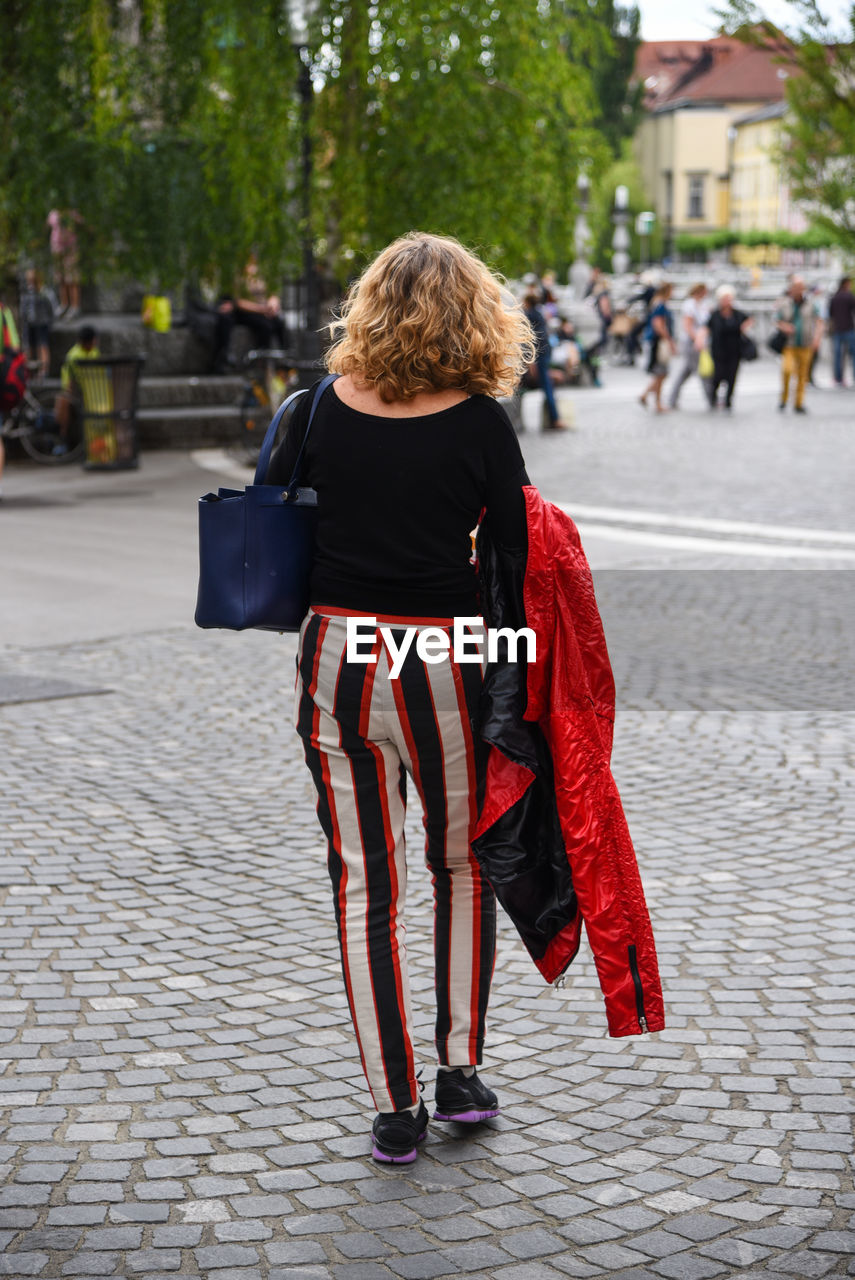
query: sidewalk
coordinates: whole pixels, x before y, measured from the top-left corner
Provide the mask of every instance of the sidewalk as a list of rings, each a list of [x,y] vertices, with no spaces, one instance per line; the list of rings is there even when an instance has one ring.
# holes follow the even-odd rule
[[[853,548],[844,487],[855,449],[845,392],[798,437],[746,378],[744,408],[727,428],[693,408],[658,423],[635,414],[632,377],[616,370],[605,392],[578,393],[576,434],[522,438],[531,475],[550,498],[588,509],[586,538],[620,688],[614,764],[639,856],[662,966],[669,1028],[659,1035],[610,1041],[595,973],[585,943],[563,991],[546,987],[502,919],[484,1076],[500,1095],[504,1113],[469,1136],[436,1122],[414,1166],[388,1170],[369,1159],[371,1108],[350,1031],[312,789],[290,723],[295,637],[196,631],[190,620],[195,589],[195,498],[219,482],[187,456],[145,455],[138,475],[104,476],[9,468],[0,513],[2,616],[0,632],[0,728],[3,750],[0,1138],[0,1275],[16,1277],[401,1280],[529,1280],[597,1276],[617,1280],[787,1280],[855,1275],[852,1090],[855,1032],[852,755]],[[428,1103],[432,1103],[430,889],[412,812],[408,941]]]

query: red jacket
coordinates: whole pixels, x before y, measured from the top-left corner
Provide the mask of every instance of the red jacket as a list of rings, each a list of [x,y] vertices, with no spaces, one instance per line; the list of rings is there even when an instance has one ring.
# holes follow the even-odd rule
[[[609,1034],[617,1036],[664,1029],[664,1010],[654,942],[633,847],[610,765],[615,698],[612,674],[589,567],[574,522],[531,487],[525,487],[528,556],[510,554],[491,544],[488,519],[479,537],[482,607],[488,626],[532,627],[537,639],[534,663],[499,663],[487,669],[482,735],[490,744],[486,789],[472,848],[547,982],[562,974],[577,953],[583,920],[606,1004]]]

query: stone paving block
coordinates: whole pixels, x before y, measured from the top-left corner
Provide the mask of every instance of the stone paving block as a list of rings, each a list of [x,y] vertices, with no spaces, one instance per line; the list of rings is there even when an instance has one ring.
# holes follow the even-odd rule
[[[142,1228],[129,1226],[108,1228],[86,1231],[85,1236],[85,1249],[98,1250],[104,1249],[119,1252],[139,1249],[142,1238]]]
[[[77,1247],[83,1235],[82,1231],[78,1228],[66,1227],[46,1227],[38,1230],[28,1232],[16,1242],[16,1252],[26,1252],[32,1250],[46,1250],[50,1252],[61,1252],[71,1250]]]
[[[194,1249],[194,1257],[201,1273],[217,1268],[250,1266],[259,1263],[259,1253],[253,1246],[229,1243],[202,1247]]]
[[[335,1280],[388,1280],[393,1274],[386,1266],[373,1262],[360,1262],[358,1263],[334,1264],[331,1269],[331,1273]]]
[[[204,1280],[268,1280],[269,1273],[258,1268],[218,1268],[208,1273]]]
[[[157,1180],[137,1183],[134,1187],[134,1193],[141,1201],[184,1201],[188,1193],[185,1184],[174,1179],[169,1180]]]
[[[703,1258],[687,1253],[683,1253],[660,1261],[652,1265],[652,1270],[657,1274],[671,1280],[703,1280],[726,1273],[728,1269],[725,1265],[711,1259]]]
[[[331,1274],[330,1270],[326,1267],[303,1265],[298,1270],[290,1267],[272,1269],[262,1280],[294,1280],[296,1276],[301,1280],[330,1280]]]
[[[675,1233],[695,1242],[699,1242],[713,1238],[726,1232],[737,1225],[735,1221],[721,1214],[690,1213],[670,1219],[664,1226],[665,1231]]]
[[[434,1252],[399,1258],[389,1258],[388,1267],[391,1273],[400,1277],[404,1280],[436,1280],[451,1275],[459,1275],[458,1271],[449,1269],[451,1265],[446,1259]]]
[[[486,1269],[490,1272],[502,1263],[510,1261],[512,1256],[499,1247],[485,1242],[478,1242],[471,1244],[467,1244],[448,1247],[441,1252],[447,1264],[451,1264],[452,1271],[474,1272],[480,1269]]]
[[[809,1247],[820,1250],[825,1250],[836,1253],[849,1254],[855,1254],[855,1230],[851,1231],[831,1231],[821,1232],[813,1238]]]
[[[394,1202],[360,1206],[348,1210],[347,1216],[364,1228],[371,1230],[410,1225],[418,1221],[418,1215],[409,1206]]]
[[[264,1241],[270,1239],[274,1233],[273,1228],[255,1219],[245,1219],[240,1221],[226,1222],[214,1226],[214,1234],[218,1241],[223,1242]]]
[[[781,1271],[803,1280],[813,1280],[813,1278],[839,1274],[839,1259],[832,1254],[795,1250],[775,1259],[775,1265]],[[850,1265],[850,1275],[852,1270]]]
[[[530,1262],[497,1269],[494,1274],[497,1280],[559,1280],[565,1274],[542,1262]]]
[[[173,1249],[160,1249],[150,1248],[137,1251],[127,1256],[124,1265],[129,1272],[139,1273],[163,1272],[168,1273],[181,1271],[181,1255],[179,1250]]]
[[[335,1248],[347,1258],[358,1259],[372,1259],[384,1257],[389,1254],[389,1248],[387,1243],[369,1231],[359,1232],[342,1232],[335,1235]]]
[[[648,1259],[639,1251],[632,1247],[628,1247],[614,1242],[609,1242],[581,1248],[578,1252],[582,1258],[598,1267],[608,1270],[612,1270],[638,1263],[645,1263]]]
[[[99,1253],[87,1253],[83,1252],[62,1263],[62,1274],[77,1276],[115,1276],[118,1265],[118,1255],[103,1252]]]
[[[32,1252],[21,1255],[8,1255],[0,1256],[0,1275],[16,1277],[20,1280],[24,1277],[39,1276],[50,1261],[49,1255],[45,1253]]]
[[[726,1263],[732,1266],[743,1267],[751,1265],[769,1257],[772,1252],[770,1248],[748,1242],[738,1238],[718,1240],[714,1243],[702,1245],[698,1250],[699,1254],[714,1260]]]
[[[689,1241],[674,1234],[669,1229],[644,1232],[631,1236],[631,1247],[654,1258],[663,1258],[690,1248]]]
[[[18,1230],[32,1227],[37,1222],[39,1214],[34,1210],[13,1208],[0,1210],[0,1228],[6,1228]]]
[[[153,1223],[161,1223],[167,1221],[170,1213],[170,1206],[167,1202],[134,1204],[126,1202],[120,1205],[115,1205],[110,1208],[109,1215],[110,1221],[117,1224],[130,1222]]]
[[[296,1191],[294,1198],[307,1208],[330,1208],[355,1204],[357,1199],[348,1191],[340,1187],[327,1187],[319,1186]]]
[[[292,1267],[299,1264],[308,1263],[326,1262],[326,1255],[321,1245],[316,1242],[306,1239],[300,1239],[289,1241],[279,1241],[263,1245],[263,1251],[270,1263],[280,1266],[284,1265]]]
[[[512,1204],[508,1205],[501,1205],[491,1209],[482,1210],[475,1214],[478,1221],[486,1223],[491,1227],[497,1230],[526,1226],[538,1222],[538,1216],[535,1211],[521,1204]]]
[[[432,1239],[428,1239],[418,1231],[405,1228],[392,1228],[379,1230],[380,1238],[387,1244],[392,1251],[406,1255],[437,1251],[437,1243]],[[393,1260],[391,1253],[388,1261],[390,1266]]]
[[[125,1198],[125,1186],[121,1183],[111,1183],[92,1182],[79,1185],[71,1185],[67,1190],[67,1197],[70,1202],[81,1204],[89,1203],[96,1204],[106,1202],[121,1203]],[[135,1194],[139,1194],[139,1189],[135,1187]]]
[[[297,1215],[290,1217],[282,1224],[285,1231],[290,1235],[319,1235],[344,1231],[346,1227],[342,1218],[337,1213],[319,1213],[310,1215]]]
[[[551,1264],[565,1276],[584,1278],[604,1275],[603,1269],[598,1266],[594,1266],[581,1258],[567,1255],[556,1255],[550,1259]]]
[[[518,1259],[535,1259],[552,1255],[566,1249],[566,1244],[556,1236],[538,1227],[524,1230],[506,1231],[501,1237],[501,1246]]]

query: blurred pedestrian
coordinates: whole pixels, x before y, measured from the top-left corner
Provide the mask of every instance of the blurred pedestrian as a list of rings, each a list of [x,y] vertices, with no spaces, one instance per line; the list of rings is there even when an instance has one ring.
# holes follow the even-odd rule
[[[586,298],[590,298],[598,319],[599,327],[599,337],[594,349],[598,351],[603,350],[607,347],[610,329],[614,317],[608,279],[600,268],[594,267],[591,276],[586,292]]]
[[[81,326],[77,341],[67,352],[61,368],[61,390],[55,401],[54,412],[63,442],[56,451],[62,453],[67,449],[72,412],[75,407],[78,393],[74,375],[75,366],[78,362],[100,358],[100,352],[97,345],[97,330],[89,324]]]
[[[648,327],[653,301],[659,287],[657,283],[649,272],[644,272],[639,278],[640,289],[627,300],[626,307],[628,312],[633,306],[641,305],[642,311],[641,315],[632,326],[626,340],[626,355],[622,363],[633,367],[635,360],[635,356],[641,351],[641,340]]]
[[[539,306],[539,293],[531,290],[525,294],[523,302],[524,313],[533,333],[535,348],[535,358],[534,363],[538,384],[544,393],[548,422],[545,429],[554,430],[567,430],[567,424],[560,417],[555,396],[551,370],[551,354],[552,346],[546,320]]]
[[[216,324],[214,336],[213,371],[217,373],[225,373],[236,364],[231,352],[231,341],[234,328],[240,324],[249,329],[255,346],[261,349],[270,349],[274,343],[279,350],[287,345],[287,332],[279,298],[274,293],[264,297],[262,301],[228,295],[221,296],[216,305]]]
[[[845,367],[847,354],[855,383],[855,296],[851,288],[851,277],[843,276],[836,291],[829,301],[829,320],[833,349],[833,373],[835,384],[841,387],[845,386]]]
[[[19,335],[15,319],[11,309],[6,305],[3,293],[0,290],[0,364],[3,368],[0,378],[0,416],[3,411],[3,404],[6,398],[3,390],[10,390],[13,383],[6,384],[6,374],[20,349]],[[1,482],[5,461],[5,451],[2,436],[0,436],[0,480]],[[14,406],[15,402],[10,393],[8,400],[10,406]],[[0,498],[2,498],[2,486],[0,486]]]
[[[704,282],[697,282],[691,289],[681,308],[680,331],[678,344],[682,362],[676,374],[670,393],[669,404],[672,409],[677,409],[680,392],[684,384],[698,369],[699,358],[706,340],[706,330],[711,308],[707,301],[708,288]]]
[[[53,262],[54,278],[58,288],[60,307],[66,321],[80,314],[79,258],[77,228],[83,220],[77,210],[66,210],[52,209],[46,218],[49,230],[49,246]]]
[[[587,348],[576,332],[573,322],[567,317],[561,316],[556,336],[557,340],[551,351],[551,361],[552,369],[562,371],[566,376],[568,383],[576,380],[582,368],[586,370],[592,386],[602,387],[599,376],[598,365],[592,357],[592,351],[598,349],[599,344],[594,348]]]
[[[558,308],[557,281],[555,271],[549,270],[543,273],[540,283],[541,289],[541,297],[539,301],[545,315],[551,320],[557,316]]]
[[[718,404],[718,393],[721,386],[725,387],[725,396],[722,406],[726,411],[731,411],[735,384],[740,363],[743,356],[743,338],[747,330],[753,323],[753,318],[734,306],[735,291],[732,285],[723,284],[716,291],[716,307],[709,316],[708,327],[713,365],[713,371],[708,394],[710,408],[715,409]]]
[[[823,323],[818,306],[806,293],[804,279],[796,274],[792,279],[787,295],[781,300],[774,314],[775,324],[786,335],[786,344],[783,350],[781,363],[782,383],[779,410],[786,410],[791,380],[795,385],[793,406],[796,413],[803,414],[807,412],[804,402],[805,392],[814,356],[819,348],[823,333]]]
[[[49,372],[50,354],[49,350],[51,327],[58,308],[56,297],[45,285],[39,273],[31,267],[25,274],[25,283],[19,299],[19,313],[24,341],[31,359],[38,363],[38,376],[44,378]]]
[[[669,369],[670,360],[677,350],[674,338],[674,316],[669,304],[674,289],[670,282],[664,282],[653,297],[646,335],[650,348],[647,369],[651,379],[638,401],[646,409],[648,396],[653,395],[655,411],[659,413],[667,412],[667,407],[661,403],[662,388]]]

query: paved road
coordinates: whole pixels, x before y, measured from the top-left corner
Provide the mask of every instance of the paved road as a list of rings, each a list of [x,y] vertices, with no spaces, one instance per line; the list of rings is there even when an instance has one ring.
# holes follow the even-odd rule
[[[311,793],[289,723],[294,638],[197,632],[189,621],[195,578],[194,497],[218,480],[188,456],[148,455],[138,475],[87,475],[9,468],[0,515],[0,717],[4,774],[0,862],[4,947],[0,977],[0,1275],[373,1280],[380,1277],[527,1280],[596,1276],[626,1280],[793,1279],[855,1275],[855,1197],[851,1169],[855,1016],[852,845],[853,432],[854,393],[815,392],[809,421],[775,414],[772,365],[747,370],[734,418],[710,416],[691,389],[680,415],[654,420],[633,403],[641,376],[612,370],[608,388],[575,395],[576,433],[522,438],[533,480],[579,516],[596,577],[621,694],[614,762],[642,867],[665,980],[669,1030],[656,1036],[609,1040],[593,964],[581,954],[564,991],[545,987],[505,925],[501,930],[485,1076],[502,1095],[503,1115],[469,1136],[437,1123],[412,1169],[384,1170],[367,1158],[371,1113],[350,1035]],[[413,814],[409,938],[428,1099],[431,1095],[429,898]]]

